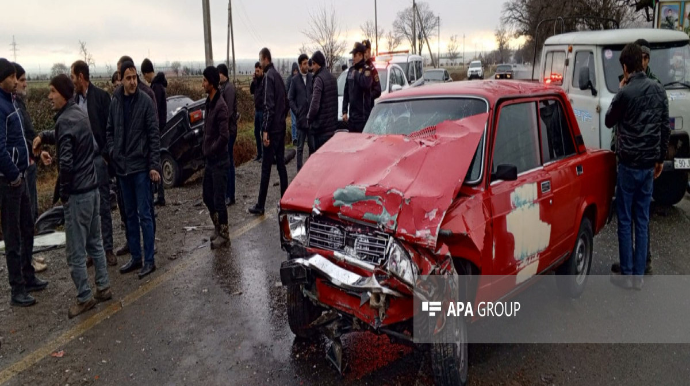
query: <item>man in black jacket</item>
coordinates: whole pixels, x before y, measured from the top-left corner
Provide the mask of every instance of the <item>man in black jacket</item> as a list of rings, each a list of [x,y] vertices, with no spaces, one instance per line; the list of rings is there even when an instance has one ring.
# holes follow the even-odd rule
[[[309,145],[310,155],[313,151],[313,146],[309,132],[309,128],[307,122],[307,116],[311,99],[313,86],[313,75],[308,73],[308,56],[305,54],[301,54],[298,59],[299,65],[299,74],[292,77],[291,85],[288,94],[291,111],[294,122],[297,126],[297,152],[296,157],[297,171],[301,170],[303,163],[303,154],[305,142]]]
[[[228,109],[228,129],[229,133],[228,150],[230,162],[228,170],[228,177],[226,194],[225,199],[226,206],[230,206],[235,204],[235,176],[234,153],[234,146],[237,135],[237,122],[238,118],[237,107],[237,98],[235,86],[229,80],[228,68],[225,64],[221,64],[217,67],[220,78],[220,86],[219,90],[222,98]]]
[[[263,152],[261,128],[263,122],[264,102],[264,90],[263,83],[264,73],[260,62],[255,62],[255,72],[250,87],[250,92],[254,97],[255,112],[254,131],[257,149],[257,156],[255,161],[260,162],[262,159]]]
[[[652,197],[653,182],[662,172],[670,136],[669,107],[667,96],[663,86],[647,77],[643,70],[641,47],[635,44],[628,44],[621,53],[620,60],[624,73],[623,85],[612,101],[605,119],[606,126],[611,128],[617,125],[617,137],[616,152],[619,160],[616,198],[621,275],[612,275],[612,283],[625,288],[642,289],[646,261],[648,237],[649,209]],[[631,229],[633,220],[635,225],[635,245],[633,249]]]
[[[65,212],[65,224],[67,260],[72,278],[77,290],[77,303],[69,307],[68,315],[70,319],[91,309],[100,301],[105,301],[112,298],[106,263],[106,258],[102,243],[99,214],[100,209],[99,184],[94,159],[98,152],[98,148],[89,124],[89,118],[84,110],[75,104],[72,98],[75,90],[73,83],[66,75],[59,75],[51,80],[49,98],[56,113],[54,130],[41,132],[42,143],[57,145],[59,193]],[[95,264],[95,280],[97,288],[96,294],[92,295],[86,264],[87,253],[91,256]]]
[[[107,92],[97,87],[90,82],[89,68],[88,64],[82,61],[75,61],[71,67],[71,76],[75,89],[75,103],[88,115],[90,127],[98,146],[99,152],[94,159],[99,185],[100,201],[100,212],[101,230],[103,241],[103,247],[106,252],[107,265],[117,266],[117,258],[113,252],[114,248],[110,196],[110,181],[107,163],[108,159],[106,140],[106,129],[111,98]],[[89,256],[89,266],[93,263],[90,255]]]
[[[369,117],[373,105],[371,96],[372,92],[373,78],[373,74],[371,68],[364,59],[364,55],[366,48],[362,43],[356,42],[352,52],[354,65],[348,70],[347,79],[345,84],[342,107],[343,121],[347,123],[349,131],[361,133]]]
[[[331,138],[337,129],[338,123],[338,96],[337,79],[325,68],[325,57],[320,51],[316,51],[312,56],[312,61],[315,72],[313,79],[313,90],[307,120],[314,143],[314,151],[316,151]]]
[[[136,69],[132,62],[124,62],[121,66],[122,87],[115,91],[110,108],[106,134],[108,151],[118,177],[127,219],[126,234],[132,257],[128,263],[119,269],[124,274],[140,268],[139,278],[143,278],[155,271],[154,255],[155,221],[153,214],[153,198],[151,190],[151,182],[156,183],[160,182],[160,136],[154,103],[145,93],[138,89],[138,79]],[[145,252],[143,266],[140,239],[140,229],[143,234]]]
[[[166,91],[168,83],[164,73],[162,72],[155,73],[152,62],[147,58],[142,62],[141,71],[145,80],[150,86],[155,96],[156,105],[160,135],[163,136],[165,127],[167,122],[167,91]],[[165,193],[162,181],[155,186],[157,193],[157,199],[153,204],[157,206],[165,206]]]
[[[292,83],[292,79],[299,75],[299,66],[297,62],[293,62],[292,67],[291,74],[285,79],[286,85],[286,93],[289,95]],[[297,137],[298,139],[297,125],[296,121],[297,119],[293,112],[290,112],[291,118],[291,132],[293,145],[297,147]]]
[[[288,180],[284,156],[285,151],[286,117],[288,110],[284,81],[271,62],[271,53],[266,47],[260,51],[260,61],[264,71],[264,99],[265,103],[262,128],[264,149],[263,153],[262,170],[259,195],[257,204],[249,209],[249,213],[256,215],[263,215],[273,161],[275,159],[280,179],[281,197],[286,191],[288,184]]]

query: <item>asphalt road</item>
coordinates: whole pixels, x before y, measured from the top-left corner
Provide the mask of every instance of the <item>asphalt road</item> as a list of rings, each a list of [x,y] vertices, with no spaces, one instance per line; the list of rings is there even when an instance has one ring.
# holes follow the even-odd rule
[[[241,214],[252,202],[259,164],[251,163],[239,169],[240,188],[245,198],[231,210],[233,244],[227,251],[211,251],[203,241],[203,232],[166,233],[195,222],[190,219],[197,215],[202,226],[210,224],[194,201],[200,189],[198,182],[168,193],[169,201],[179,204],[159,210],[159,221],[166,225],[158,237],[160,249],[180,246],[173,252],[160,251],[158,258],[159,270],[146,282],[111,271],[116,300],[101,305],[94,311],[72,321],[66,319],[66,310],[74,291],[62,259],[55,258],[51,265],[51,287],[64,285],[65,295],[38,294],[40,304],[28,310],[4,309],[0,313],[12,313],[1,328],[3,340],[0,350],[0,381],[12,385],[125,385],[327,385],[334,384],[361,385],[434,384],[428,352],[391,344],[388,338],[367,333],[354,333],[343,338],[347,369],[342,377],[325,359],[326,341],[313,344],[297,341],[289,330],[286,319],[285,291],[280,285],[278,268],[286,256],[280,249],[275,209],[262,218],[257,219]],[[471,385],[687,385],[690,378],[690,345],[550,344],[476,345],[470,347]],[[681,204],[672,208],[653,207],[652,236],[656,274],[690,274],[690,239],[686,236],[690,225],[690,195]],[[593,274],[606,275],[610,264],[618,256],[614,223],[595,239]],[[55,323],[45,331],[36,317],[46,310],[53,310]],[[277,187],[271,187],[270,206],[277,203]],[[290,174],[294,175],[294,165],[289,165]]]

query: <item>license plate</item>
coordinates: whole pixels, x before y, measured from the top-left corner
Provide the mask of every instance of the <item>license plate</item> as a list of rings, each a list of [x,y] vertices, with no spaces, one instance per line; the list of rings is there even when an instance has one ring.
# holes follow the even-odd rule
[[[690,159],[685,159],[677,158],[675,159],[674,160],[674,168],[677,169],[690,169]]]

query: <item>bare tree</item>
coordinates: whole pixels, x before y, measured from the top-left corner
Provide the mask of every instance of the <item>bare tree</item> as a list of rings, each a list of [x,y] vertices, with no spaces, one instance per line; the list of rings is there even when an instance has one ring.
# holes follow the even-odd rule
[[[335,63],[339,62],[345,52],[347,45],[346,41],[341,41],[341,29],[339,21],[336,17],[336,13],[333,7],[327,7],[323,6],[313,12],[310,12],[310,20],[309,24],[310,28],[301,32],[324,54],[326,61],[326,65],[332,71]]]
[[[305,45],[307,44],[302,44],[302,45],[299,50],[300,54],[307,54],[307,56],[309,52],[309,48]]]
[[[171,68],[173,72],[174,72],[176,76],[179,76],[179,72],[181,67],[181,63],[179,61],[175,61],[171,63]],[[187,72],[189,71],[184,71]]]
[[[377,33],[375,23],[368,19],[363,25],[359,25],[364,39],[367,39],[374,44],[376,39]],[[382,38],[386,31],[382,28],[378,28],[378,38]]]
[[[504,63],[510,55],[509,40],[509,34],[505,27],[502,25],[495,30],[495,36],[497,43],[498,48],[497,49],[498,58],[498,62]]]
[[[418,48],[417,52],[421,53],[425,43],[425,39],[420,37],[422,33],[422,27],[428,38],[435,37],[439,21],[437,16],[430,8],[429,3],[419,2],[416,5],[421,18],[416,17],[416,24],[417,42]],[[398,12],[397,17],[393,24],[394,31],[396,35],[401,36],[407,39],[412,46],[413,42],[413,28],[414,20],[412,7],[410,7]]]
[[[399,47],[402,42],[402,36],[395,34],[393,30],[391,30],[385,35],[385,39],[387,40],[387,50],[389,51],[393,51]]]
[[[457,60],[459,56],[458,37],[457,35],[450,36],[450,40],[447,46],[447,55],[452,64],[453,63]]]
[[[113,74],[114,70],[113,71],[113,66],[109,64],[106,64],[105,66],[107,75],[110,76]]]
[[[84,62],[86,62],[87,63],[89,67],[95,67],[95,62],[92,55],[88,50],[86,46],[86,42],[81,42],[83,41],[79,40],[80,50],[80,54],[83,58]]]
[[[51,77],[54,77],[61,74],[69,74],[70,70],[64,63],[54,63],[51,69]]]

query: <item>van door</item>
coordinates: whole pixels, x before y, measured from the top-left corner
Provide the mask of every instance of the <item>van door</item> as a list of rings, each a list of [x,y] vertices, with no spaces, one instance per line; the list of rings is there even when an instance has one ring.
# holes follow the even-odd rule
[[[572,106],[586,146],[598,148],[602,148],[600,141],[600,114],[601,110],[599,102],[599,87],[601,86],[597,76],[595,62],[594,47],[583,47],[576,47],[573,57],[574,59],[574,65],[568,72],[570,86],[568,93],[570,102]],[[580,90],[580,81],[579,77],[582,69],[588,69],[589,77],[594,89]],[[595,89],[597,96],[592,94]]]

